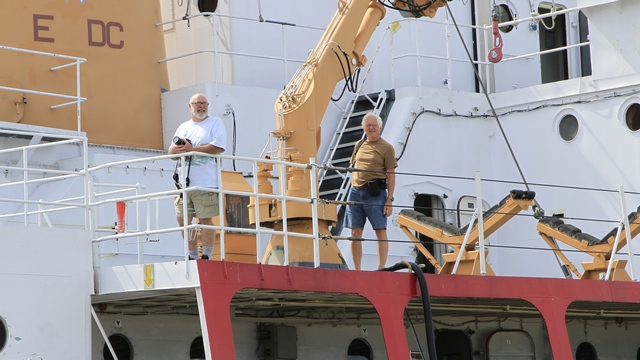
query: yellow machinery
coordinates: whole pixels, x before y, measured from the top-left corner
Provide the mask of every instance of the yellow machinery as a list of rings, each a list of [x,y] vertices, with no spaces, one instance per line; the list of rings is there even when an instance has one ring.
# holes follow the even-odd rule
[[[336,85],[341,80],[353,75],[355,71],[366,63],[366,57],[362,54],[373,32],[387,11],[377,0],[339,0],[336,12],[316,47],[281,94],[275,105],[277,128],[273,133],[278,141],[278,159],[293,162],[308,163],[309,159],[316,157],[320,142],[320,125]],[[252,198],[250,209],[251,224],[259,222],[264,226],[282,230],[283,208],[281,201],[260,200],[260,218],[256,219],[255,202]],[[307,204],[287,202],[286,214],[288,231],[312,234],[312,207]],[[308,171],[298,168],[288,168],[285,179],[280,178],[281,183],[286,180],[286,187],[281,184],[281,188],[288,197],[312,198]],[[314,264],[313,240],[289,235],[289,264],[308,266]],[[412,17],[426,16],[433,17],[438,9],[446,4],[445,0],[404,0],[395,2],[396,7],[409,9]],[[345,263],[334,239],[325,239],[320,245],[320,263],[322,267],[344,267]],[[318,227],[320,235],[330,235],[329,228],[337,219],[335,204],[319,204],[318,209],[319,219]],[[263,263],[281,263],[283,252],[283,236],[273,236],[263,259]],[[271,193],[271,185],[262,180],[259,193]],[[268,174],[271,170],[266,163],[260,172]]]
[[[602,280],[611,266],[609,280],[628,281],[632,280],[625,270],[627,261],[613,258],[615,254],[628,243],[627,234],[622,225],[613,229],[602,238],[597,238],[589,234],[584,233],[578,228],[569,224],[565,224],[561,218],[555,217],[545,217],[539,220],[537,228],[540,235],[545,241],[563,261],[570,270],[580,279]],[[560,241],[581,251],[593,257],[593,261],[582,263],[584,270],[582,275],[561,251],[555,240]],[[640,233],[640,207],[628,215],[629,232],[632,239]],[[620,237],[616,245],[616,236]]]
[[[474,223],[466,241],[468,227],[459,228],[439,220],[424,215],[414,210],[403,210],[399,213],[397,221],[400,227],[404,232],[416,245],[419,250],[437,270],[441,274],[451,274],[460,252],[463,252],[456,274],[480,275],[480,252],[474,248],[479,241],[480,235],[477,223]],[[533,205],[535,193],[530,191],[519,191],[513,190],[500,203],[483,213],[484,236],[488,237],[517,214]],[[442,255],[443,259],[442,266],[436,259],[415,236],[411,230],[415,231],[452,248],[453,252]],[[492,269],[487,265],[487,275],[494,275]]]
[[[163,149],[159,90],[170,88],[166,65],[157,61],[165,56],[163,26],[156,26],[161,9],[159,3],[118,0],[103,2],[62,1],[58,2],[22,1],[4,2],[0,19],[7,30],[0,33],[3,61],[0,73],[0,121],[73,130],[86,133],[90,143],[129,146],[133,144],[140,148]],[[373,32],[385,14],[385,7],[376,0],[337,0],[337,10],[318,44],[278,99],[276,105],[277,120],[278,158],[303,164],[316,157],[320,139],[320,124],[336,84],[367,63],[363,52]],[[282,230],[283,210],[281,202],[261,199],[260,219],[255,218],[255,200],[249,207],[251,223]],[[287,202],[287,230],[312,233],[312,213],[310,204]],[[309,171],[302,169],[286,169],[286,185],[279,188],[288,195],[311,199]],[[395,0],[394,6],[405,9],[412,17],[433,16],[446,0]],[[290,264],[310,264],[313,257],[312,240],[290,238]],[[321,245],[321,261],[324,266],[342,266],[344,262],[334,241],[329,239]],[[335,205],[326,204],[318,208],[320,233],[329,235],[328,227],[336,221]],[[269,181],[270,165],[265,163],[257,175],[260,179],[259,192],[273,194]],[[43,93],[65,93],[64,99],[25,92],[20,89],[33,89]],[[32,50],[39,52],[59,51],[76,57],[35,55]],[[254,249],[236,258],[254,262],[255,238],[251,242]],[[274,247],[282,244],[282,237],[275,236],[267,252],[273,254]],[[223,173],[224,189],[237,189],[235,179],[229,185]],[[4,47],[29,49],[29,52],[5,52]],[[233,247],[229,239],[237,235],[225,236],[227,252]],[[225,195],[227,209],[233,202]],[[25,62],[29,64],[29,71],[23,71]],[[214,11],[216,5],[201,10]],[[82,112],[82,125],[77,116]],[[126,91],[121,87],[127,83]]]

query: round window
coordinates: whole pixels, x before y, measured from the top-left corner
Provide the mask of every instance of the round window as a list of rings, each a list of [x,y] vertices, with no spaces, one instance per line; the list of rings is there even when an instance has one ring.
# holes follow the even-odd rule
[[[496,7],[497,14],[499,23],[509,22],[514,20],[514,16],[512,11],[507,4],[501,4]],[[500,31],[505,32],[503,33],[508,33],[514,29],[513,25],[508,25],[499,27]]]
[[[129,360],[133,359],[133,351],[131,343],[127,337],[121,334],[116,334],[109,336],[108,339],[116,355],[119,360]],[[112,360],[114,359],[106,343],[103,347],[103,356],[105,360]]]
[[[205,353],[203,340],[202,336],[197,336],[192,342],[190,348],[190,359],[205,359]]]
[[[577,136],[579,127],[579,123],[577,119],[574,115],[568,114],[561,119],[559,123],[559,132],[562,139],[566,141],[572,141]]]
[[[350,344],[348,348],[347,359],[352,360],[372,360],[372,350],[370,345],[365,339],[359,338],[355,338]]]
[[[625,118],[627,126],[631,131],[636,131],[640,130],[640,104],[636,103],[632,103],[627,109],[625,114]]]
[[[7,342],[8,336],[8,330],[3,318],[0,317],[0,352],[3,350]]]
[[[591,343],[587,342],[582,342],[578,347],[576,351],[575,359],[578,360],[597,360],[597,354],[595,349]]]

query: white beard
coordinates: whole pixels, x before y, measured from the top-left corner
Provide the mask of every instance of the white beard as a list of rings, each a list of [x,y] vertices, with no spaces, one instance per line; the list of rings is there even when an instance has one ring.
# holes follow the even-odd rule
[[[206,111],[202,112],[198,112],[197,110],[192,110],[191,112],[193,116],[200,120],[201,120],[205,119],[208,115]]]

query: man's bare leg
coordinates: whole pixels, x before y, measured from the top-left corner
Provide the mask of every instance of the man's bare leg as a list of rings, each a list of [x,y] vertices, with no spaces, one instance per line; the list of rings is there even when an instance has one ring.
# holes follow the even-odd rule
[[[188,243],[188,248],[190,255],[193,259],[197,258],[197,254],[198,246],[197,241],[194,236],[192,239],[192,235],[195,230],[191,229],[187,231],[188,237],[187,235]],[[181,215],[177,217],[177,222],[179,227],[184,227],[184,219]],[[189,217],[187,221],[190,225],[194,217]],[[180,231],[180,233],[184,241],[184,231]],[[196,251],[195,257],[194,256],[193,251]]]
[[[201,229],[201,236],[203,247],[203,255],[207,255],[210,260],[212,256],[211,252],[214,250],[213,249],[216,237],[216,233],[214,229]],[[199,224],[213,226],[213,222],[211,218],[199,218]]]
[[[362,250],[362,241],[356,240],[351,240],[351,252],[355,270],[361,270]],[[353,228],[351,234],[351,236],[355,238],[362,238],[363,229],[359,228]]]
[[[375,230],[378,243],[378,269],[385,268],[388,255],[388,238],[386,229],[377,229]]]

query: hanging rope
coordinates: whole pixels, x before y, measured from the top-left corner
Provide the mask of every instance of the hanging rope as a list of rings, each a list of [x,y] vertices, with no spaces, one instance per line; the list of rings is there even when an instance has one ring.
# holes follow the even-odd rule
[[[552,15],[551,18],[551,25],[549,26],[548,27],[544,19],[540,19],[540,21],[544,27],[548,30],[552,30],[555,26],[555,23],[556,15]],[[550,13],[553,14],[555,13],[556,9],[555,0],[552,0],[552,4],[550,9]]]

